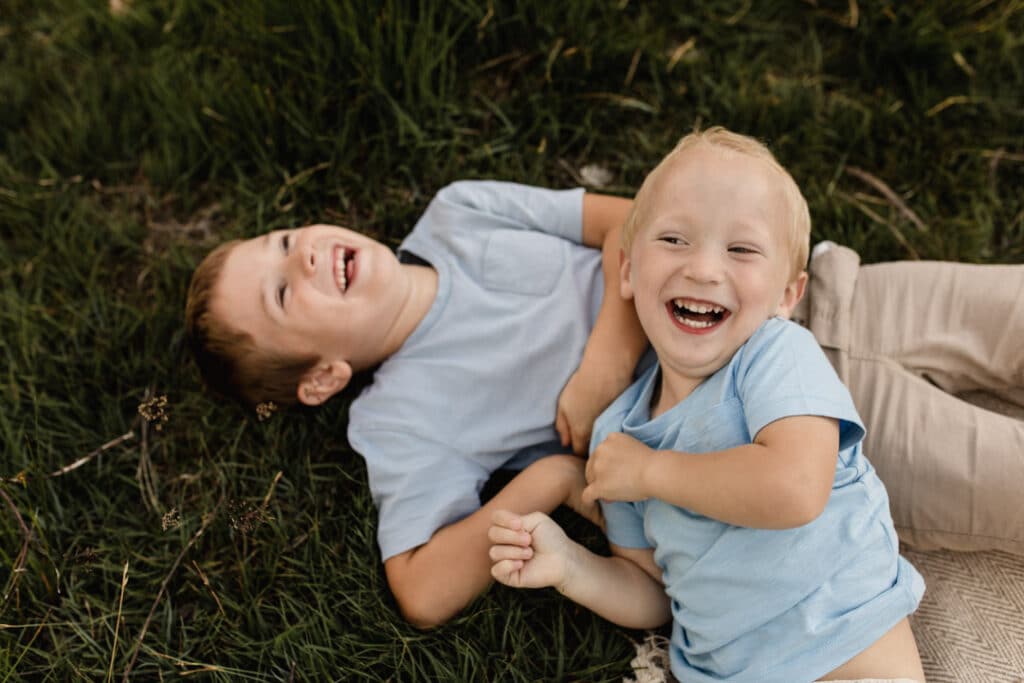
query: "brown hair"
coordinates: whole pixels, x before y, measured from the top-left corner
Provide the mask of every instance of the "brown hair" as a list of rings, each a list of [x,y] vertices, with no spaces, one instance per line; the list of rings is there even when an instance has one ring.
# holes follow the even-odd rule
[[[668,163],[684,151],[702,143],[760,159],[782,177],[783,192],[789,211],[788,225],[784,226],[791,253],[791,277],[795,278],[805,269],[808,260],[811,224],[808,206],[796,182],[765,145],[752,137],[733,132],[721,126],[715,126],[702,131],[697,130],[683,137],[676,146],[648,175],[635,197],[635,201],[623,228],[622,237],[623,248],[628,251],[644,217],[644,209],[653,179]]]
[[[240,240],[233,240],[220,245],[207,255],[193,273],[186,301],[185,320],[188,343],[200,372],[207,386],[215,391],[253,406],[263,402],[272,401],[280,405],[289,405],[297,402],[297,391],[300,380],[320,359],[314,355],[291,356],[261,349],[250,334],[232,328],[215,316],[211,308],[211,303],[227,257]]]

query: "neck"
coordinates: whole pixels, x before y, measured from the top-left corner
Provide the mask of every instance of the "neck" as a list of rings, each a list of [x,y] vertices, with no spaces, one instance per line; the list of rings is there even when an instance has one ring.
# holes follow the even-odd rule
[[[666,412],[689,396],[705,378],[694,378],[676,375],[670,371],[666,372],[664,365],[660,365],[658,385],[653,393],[650,410],[651,419],[655,418]]]
[[[438,281],[437,273],[432,267],[412,264],[402,264],[401,271],[407,289],[404,302],[391,328],[385,336],[379,356],[372,365],[381,362],[398,351],[427,315],[437,295]]]

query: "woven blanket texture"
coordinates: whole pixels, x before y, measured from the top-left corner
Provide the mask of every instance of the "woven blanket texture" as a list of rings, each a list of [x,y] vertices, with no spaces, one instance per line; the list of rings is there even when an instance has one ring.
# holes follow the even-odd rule
[[[921,604],[910,620],[916,637],[928,683],[1024,683],[1024,558],[997,551],[969,553],[946,551],[919,552],[903,549],[903,554],[924,576],[927,588]],[[667,638],[653,634],[637,645],[637,656],[632,660],[633,676],[624,678],[624,683],[666,683],[673,680],[668,674]]]

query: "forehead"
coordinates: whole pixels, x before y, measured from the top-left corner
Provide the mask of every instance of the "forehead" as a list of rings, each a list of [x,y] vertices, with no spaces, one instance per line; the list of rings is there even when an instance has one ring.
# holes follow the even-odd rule
[[[218,279],[212,293],[210,307],[215,316],[236,330],[258,336],[260,326],[266,323],[268,317],[265,307],[265,281],[271,265],[272,252],[270,242],[273,232],[268,234],[242,241],[232,247],[226,256]]]
[[[273,233],[267,233],[260,236],[241,241],[232,247],[225,258],[218,281],[216,291],[221,292],[240,282],[255,282],[262,279],[263,274],[269,265],[267,254],[270,240]]]
[[[784,183],[780,173],[767,161],[749,154],[705,144],[698,144],[691,148],[681,150],[668,159],[656,170],[641,209],[648,223],[663,214],[710,214],[756,214],[773,223],[784,213],[786,204]]]

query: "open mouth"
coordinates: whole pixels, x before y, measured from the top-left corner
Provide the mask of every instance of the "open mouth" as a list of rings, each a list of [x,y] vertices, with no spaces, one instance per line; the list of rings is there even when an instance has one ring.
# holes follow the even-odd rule
[[[719,305],[708,302],[689,299],[677,298],[669,302],[667,307],[677,325],[689,331],[703,332],[709,330],[722,322],[731,314],[729,310]]]
[[[334,252],[334,263],[333,272],[336,285],[342,293],[345,293],[355,279],[355,250],[344,247],[337,247]]]

